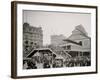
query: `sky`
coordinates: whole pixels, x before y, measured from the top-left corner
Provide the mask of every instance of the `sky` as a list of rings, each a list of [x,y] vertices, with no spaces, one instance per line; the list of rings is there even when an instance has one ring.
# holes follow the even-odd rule
[[[44,45],[49,44],[50,44],[51,41],[50,38],[51,35],[61,35],[61,34],[65,36],[66,36],[66,38],[70,36],[72,32],[75,28],[75,26],[80,25],[80,24],[83,25],[83,26],[90,37],[91,33],[91,14],[81,13],[69,13],[65,12],[67,13],[63,12],[53,12],[47,11],[49,12],[45,11],[38,11],[24,10],[23,13],[23,23],[27,22],[28,23],[32,26],[38,27],[42,27],[43,33],[43,43]]]

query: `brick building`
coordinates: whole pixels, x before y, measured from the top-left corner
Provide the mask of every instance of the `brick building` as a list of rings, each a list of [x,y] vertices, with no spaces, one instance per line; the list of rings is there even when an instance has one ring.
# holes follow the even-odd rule
[[[41,27],[37,27],[31,26],[27,23],[24,23],[23,26],[23,55],[24,57],[32,50],[36,48],[38,48],[42,46],[43,46],[43,32]]]

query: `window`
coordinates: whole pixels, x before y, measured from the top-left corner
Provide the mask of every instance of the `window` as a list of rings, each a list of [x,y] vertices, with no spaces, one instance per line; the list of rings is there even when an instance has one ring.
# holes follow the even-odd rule
[[[82,47],[82,41],[81,41],[79,43]]]
[[[33,44],[33,42],[30,43]]]
[[[71,45],[68,45],[67,48],[69,50],[71,50]]]
[[[25,41],[25,44],[28,44],[28,41]]]
[[[34,43],[35,47],[37,44],[38,43]]]

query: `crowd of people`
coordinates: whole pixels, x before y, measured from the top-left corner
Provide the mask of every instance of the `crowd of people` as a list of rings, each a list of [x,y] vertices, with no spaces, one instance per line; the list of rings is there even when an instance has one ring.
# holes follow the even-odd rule
[[[59,58],[59,60],[55,54],[51,55],[53,54],[45,54],[47,53],[43,54],[42,56],[35,56],[31,58],[27,58],[23,60],[23,68],[26,69],[35,69],[50,68],[55,68],[66,67],[70,67],[85,66],[90,66],[91,64],[90,58],[86,57],[87,56],[83,57],[72,57],[68,59],[67,58],[64,62],[64,60]]]
[[[79,57],[71,58],[65,61],[64,63],[66,67],[70,67],[81,66],[79,67],[84,66],[91,66],[91,62],[90,58],[89,58],[85,56],[81,57],[80,55]]]

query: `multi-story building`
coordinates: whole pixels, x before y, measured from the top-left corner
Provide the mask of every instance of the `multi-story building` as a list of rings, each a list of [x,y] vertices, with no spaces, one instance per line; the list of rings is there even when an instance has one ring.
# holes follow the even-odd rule
[[[65,43],[63,40],[67,38],[63,35],[52,35],[51,38],[51,45],[58,46]]]
[[[79,26],[76,26],[74,30],[73,30],[71,35],[66,39],[64,41],[67,43],[61,46],[65,49],[63,50],[67,50],[65,51],[68,52],[72,57],[81,56],[85,56],[90,57],[91,53],[91,38],[90,38],[85,30],[82,25],[77,25]]]
[[[24,23],[23,26],[23,52],[24,54],[23,55],[24,57],[32,50],[36,48],[38,48],[42,46],[43,44],[43,32],[41,27],[37,27],[31,26],[27,23]]]

